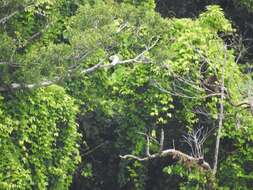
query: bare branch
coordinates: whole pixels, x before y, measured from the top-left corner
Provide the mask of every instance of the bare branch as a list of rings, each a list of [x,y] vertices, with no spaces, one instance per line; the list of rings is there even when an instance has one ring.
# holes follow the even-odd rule
[[[173,149],[171,149],[163,150],[164,136],[164,131],[165,130],[161,129],[160,144],[160,149],[158,153],[153,154],[149,154],[149,137],[147,134],[147,156],[145,157],[141,157],[130,154],[124,155],[120,155],[120,158],[125,159],[132,159],[140,161],[148,161],[153,159],[166,157],[171,156],[173,159],[178,161],[190,168],[191,167],[196,167],[202,170],[211,171],[211,167],[208,163],[204,161],[204,157],[199,155],[203,154],[200,149],[201,145],[201,144],[198,144],[198,146],[196,146],[197,150],[193,150],[193,146],[192,149],[193,151],[198,152],[198,156],[194,157],[186,154],[180,151],[175,149],[174,140],[173,141]],[[198,142],[204,139],[205,134],[201,139],[199,133],[201,133],[201,129],[198,129],[195,133],[191,133],[189,134],[189,138],[193,139],[195,135],[199,137]],[[189,145],[192,146],[192,142],[189,142]]]
[[[16,83],[12,83],[9,88],[0,87],[0,91],[6,91],[8,89],[16,90],[19,89],[28,88],[26,89],[31,89],[35,88],[48,86],[56,83],[60,81],[60,78],[59,77],[55,77],[55,79],[51,80],[46,80],[39,83],[31,84],[24,84]]]
[[[148,136],[149,138],[149,140],[151,140],[157,144],[159,145],[160,144],[156,139],[151,136],[148,135],[148,134],[140,132],[137,132],[138,134],[143,135],[146,137]]]
[[[104,141],[106,142],[103,142],[96,146],[92,149],[87,151],[88,152],[83,153],[82,156],[85,156],[90,154],[98,149],[103,146],[107,144],[108,142],[109,141]]]
[[[206,95],[192,96],[188,96],[188,95],[176,92],[173,92],[167,89],[165,89],[159,85],[156,81],[153,80],[153,81],[152,85],[162,92],[169,94],[173,96],[184,98],[189,99],[204,99],[210,97],[216,97],[221,95],[221,93],[214,93]]]
[[[219,150],[221,134],[221,130],[223,125],[224,113],[224,108],[225,90],[224,84],[225,82],[225,68],[227,60],[227,48],[225,44],[224,49],[224,60],[222,64],[222,71],[221,88],[220,106],[220,110],[219,119],[218,128],[216,140],[215,150],[214,154],[213,169],[213,175],[215,175],[217,171],[218,160]]]
[[[153,43],[142,52],[135,57],[131,59],[125,60],[119,60],[116,62],[113,61],[109,64],[104,64],[102,63],[106,60],[104,59],[103,59],[97,64],[91,67],[80,71],[81,74],[88,74],[93,72],[101,68],[109,68],[117,66],[115,65],[120,65],[132,63],[142,63],[142,59],[145,53],[152,49],[157,43],[158,43],[159,39],[158,37]],[[10,88],[0,87],[0,92],[2,91],[6,91],[10,89],[15,90],[27,88],[27,89],[31,89],[35,88],[48,86],[56,83],[63,79],[59,75],[52,80],[46,80],[39,83],[31,84],[12,83],[9,87]],[[71,76],[72,75],[73,69],[70,69],[68,74],[67,75],[67,76]]]
[[[147,142],[146,153],[146,154],[149,158],[150,155],[150,139],[148,135],[146,137]]]
[[[163,150],[164,146],[164,130],[165,129],[161,128],[160,141],[160,154]]]
[[[132,159],[140,161],[147,161],[158,158],[166,157],[170,156],[175,160],[177,160],[188,167],[192,167],[196,166],[197,168],[202,169],[207,171],[211,171],[210,165],[206,162],[201,159],[190,156],[180,151],[173,149],[166,149],[168,150],[164,150],[160,153],[153,154],[147,157],[139,157],[134,155],[128,154],[129,155],[120,156],[120,158],[125,159]]]
[[[196,158],[204,158],[203,149],[203,145],[205,141],[209,135],[208,129],[204,129],[204,127],[201,127],[195,130],[194,129],[186,135],[183,135],[184,141],[185,142],[190,146],[192,152],[192,156]]]
[[[0,19],[0,24],[4,24],[6,22],[14,16],[19,13],[19,11],[15,11],[13,12],[7,16],[4,17]]]

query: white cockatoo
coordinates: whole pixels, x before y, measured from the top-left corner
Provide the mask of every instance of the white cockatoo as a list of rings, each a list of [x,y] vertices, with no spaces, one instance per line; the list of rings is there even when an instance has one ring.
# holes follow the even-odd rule
[[[111,65],[116,65],[120,60],[119,56],[115,54],[115,55],[110,56],[109,58],[111,62]]]

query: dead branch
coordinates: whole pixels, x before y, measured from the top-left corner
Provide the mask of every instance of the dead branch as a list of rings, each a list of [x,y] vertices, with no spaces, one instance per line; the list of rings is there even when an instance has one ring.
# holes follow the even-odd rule
[[[221,130],[223,125],[224,113],[224,108],[225,90],[225,68],[227,60],[227,48],[225,44],[224,49],[224,61],[222,63],[222,69],[221,88],[220,105],[220,110],[219,119],[217,135],[216,140],[214,156],[213,167],[213,172],[212,170],[214,177],[217,172],[218,160],[219,150],[221,135]]]
[[[161,158],[170,156],[175,160],[180,161],[180,162],[188,167],[192,167],[196,166],[196,167],[207,171],[211,171],[210,165],[202,159],[192,157],[180,151],[173,149],[166,149],[168,150],[163,150],[162,152],[150,155],[151,156],[143,157],[139,157],[134,155],[128,154],[129,155],[120,156],[120,158],[125,159],[132,159],[140,161],[147,161],[152,160],[157,158]]]
[[[164,145],[164,131],[165,130],[161,129],[160,140],[159,144],[160,146],[159,152],[154,154],[150,154],[149,151],[150,147],[149,149],[150,143],[149,137],[147,134],[147,136],[146,157],[140,157],[130,154],[124,155],[120,155],[120,158],[125,159],[132,159],[137,160],[141,162],[170,156],[171,157],[175,160],[179,161],[180,162],[186,166],[190,168],[191,167],[196,167],[202,170],[211,171],[211,167],[210,166],[204,159],[203,153],[201,151],[199,147],[198,150],[198,154],[199,156],[194,157],[175,149],[174,140],[173,141],[173,149],[169,149],[163,150]],[[204,134],[199,134],[201,133],[201,129],[200,129],[195,133],[198,139],[199,139],[198,146],[198,147],[202,146],[207,137],[207,132]],[[202,138],[199,137],[201,136]]]

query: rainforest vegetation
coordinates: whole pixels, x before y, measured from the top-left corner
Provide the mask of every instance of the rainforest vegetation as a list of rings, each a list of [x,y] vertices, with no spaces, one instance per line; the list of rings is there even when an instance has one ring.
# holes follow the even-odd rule
[[[52,0],[0,0],[0,190],[185,190],[253,190],[253,24],[253,0]]]

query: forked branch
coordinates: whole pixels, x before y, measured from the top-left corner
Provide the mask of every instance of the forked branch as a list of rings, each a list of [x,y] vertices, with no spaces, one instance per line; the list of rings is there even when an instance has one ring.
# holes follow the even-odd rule
[[[194,166],[204,170],[211,171],[210,165],[205,161],[201,159],[195,158],[184,153],[180,151],[173,149],[166,149],[168,150],[164,150],[160,153],[151,154],[150,156],[143,157],[139,157],[134,155],[128,154],[129,155],[120,156],[120,158],[125,159],[132,159],[140,161],[148,161],[154,159],[166,157],[171,157],[175,160],[179,161],[180,162],[188,167],[194,167]]]
[[[159,40],[159,38],[157,38],[154,42],[143,51],[135,57],[131,59],[124,60],[120,60],[116,55],[114,56],[110,56],[114,58],[109,64],[104,64],[105,60],[106,59],[101,59],[99,63],[91,67],[80,71],[81,74],[88,74],[93,72],[99,69],[104,68],[109,68],[117,66],[115,65],[120,65],[134,63],[148,63],[148,58],[147,60],[144,56],[145,53],[149,51],[154,47],[155,47]],[[61,81],[62,79],[62,77],[58,76],[51,80],[45,80],[38,83],[28,84],[17,83],[13,83],[8,86],[8,88],[4,87],[0,87],[0,92],[2,91],[6,91],[10,89],[12,90],[25,89],[31,89],[41,87],[45,87],[56,83]],[[73,74],[72,70],[70,68],[67,76],[72,76]]]
[[[179,161],[180,162],[186,166],[190,168],[192,167],[196,167],[202,170],[208,171],[212,171],[211,170],[210,164],[205,161],[204,161],[203,157],[195,157],[191,156],[173,148],[174,149],[169,149],[163,150],[164,137],[164,133],[163,129],[161,129],[160,145],[160,150],[158,153],[150,154],[149,151],[149,144],[150,146],[149,138],[147,138],[147,154],[145,157],[141,157],[130,154],[122,155],[120,155],[120,158],[125,159],[132,159],[137,160],[141,162],[148,161],[165,157],[171,157],[175,160]]]

